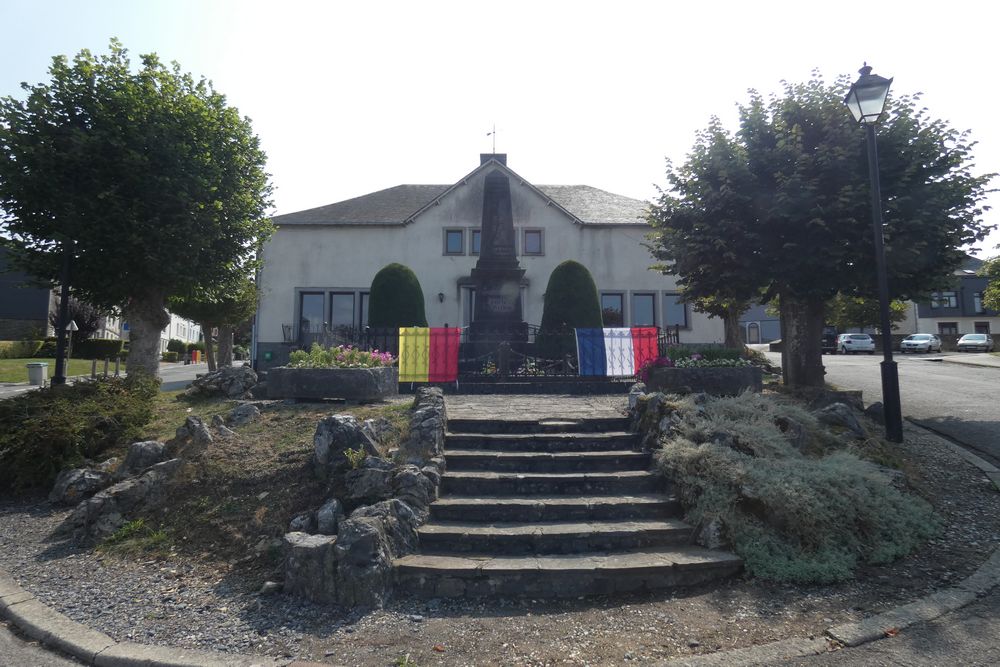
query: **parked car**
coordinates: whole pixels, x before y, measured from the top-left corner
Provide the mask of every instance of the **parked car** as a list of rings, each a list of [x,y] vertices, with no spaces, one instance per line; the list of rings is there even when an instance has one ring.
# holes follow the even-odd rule
[[[989,352],[994,349],[994,342],[992,338],[989,334],[966,334],[961,337],[957,343],[957,349],[959,352],[968,351],[978,351]]]
[[[832,326],[823,326],[822,345],[822,354],[830,353],[834,355],[837,351],[837,342],[838,336],[836,327]]]
[[[921,352],[928,353],[932,351],[941,352],[942,348],[941,340],[934,334],[917,333],[908,336],[902,340],[900,347],[901,352],[904,354],[908,352]]]
[[[853,333],[851,334],[840,334],[837,339],[836,350],[844,354],[866,352],[871,355],[875,353],[875,343],[869,334],[861,334]]]

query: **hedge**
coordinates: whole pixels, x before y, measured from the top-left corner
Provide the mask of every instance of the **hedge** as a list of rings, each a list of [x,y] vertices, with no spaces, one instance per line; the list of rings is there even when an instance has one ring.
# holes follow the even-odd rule
[[[124,341],[111,339],[88,339],[73,344],[73,355],[75,358],[88,359],[112,359],[119,358],[122,353],[124,346]]]
[[[35,356],[43,346],[43,341],[0,341],[0,359],[7,359],[30,358]]]
[[[178,353],[175,351],[168,351],[163,353],[162,357],[162,361],[172,363],[177,362],[179,357]]]

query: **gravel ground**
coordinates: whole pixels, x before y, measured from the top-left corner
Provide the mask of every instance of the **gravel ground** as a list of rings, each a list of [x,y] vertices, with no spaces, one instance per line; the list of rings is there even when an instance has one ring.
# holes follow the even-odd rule
[[[907,445],[902,453],[916,489],[933,503],[945,522],[944,532],[918,553],[887,567],[866,567],[854,581],[837,586],[811,587],[779,586],[742,578],[677,593],[549,603],[529,600],[464,601],[397,599],[385,609],[365,613],[315,605],[281,595],[262,597],[255,594],[265,574],[261,569],[229,563],[172,559],[131,561],[81,550],[48,537],[69,510],[55,509],[39,498],[0,499],[0,566],[18,579],[22,586],[56,609],[119,640],[311,659],[342,665],[391,665],[408,654],[415,664],[493,665],[498,664],[536,665],[641,664],[673,656],[747,646],[791,636],[812,636],[830,625],[856,620],[914,599],[970,574],[1000,543],[1000,498],[985,477],[931,435],[907,425]]]

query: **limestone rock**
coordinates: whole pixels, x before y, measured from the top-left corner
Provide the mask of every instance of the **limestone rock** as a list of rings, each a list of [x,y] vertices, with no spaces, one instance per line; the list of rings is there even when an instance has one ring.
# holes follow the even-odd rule
[[[696,531],[695,542],[700,545],[710,549],[717,549],[728,548],[729,545],[724,536],[723,526],[722,521],[718,518],[714,518],[703,522],[697,527]]]
[[[416,551],[419,540],[416,529],[422,522],[419,516],[409,504],[398,498],[394,498],[371,505],[358,508],[350,516],[351,520],[364,517],[376,519],[380,522],[380,529],[387,541],[391,552],[394,557],[399,557]]]
[[[65,519],[58,532],[71,534],[78,542],[87,544],[106,539],[125,523],[128,517],[140,509],[148,509],[160,506],[167,499],[166,484],[183,464],[182,459],[172,459],[154,465],[138,477],[124,480],[100,492],[82,503]]]
[[[378,457],[380,453],[375,444],[353,415],[337,414],[320,420],[314,435],[314,464],[317,475],[321,478],[327,478],[333,473],[343,471],[349,467],[349,462],[344,453],[347,449],[357,450],[359,448],[363,449],[369,457]]]
[[[256,385],[258,380],[256,372],[250,366],[235,366],[220,369],[198,378],[189,386],[185,393],[190,396],[216,396],[221,395],[230,398],[237,398],[249,395],[250,390]]]
[[[315,532],[316,524],[316,518],[313,512],[306,512],[296,515],[291,521],[289,527],[289,532],[294,532],[311,533]]]
[[[428,505],[435,499],[437,488],[415,465],[404,465],[395,471],[392,481],[392,495],[404,501],[411,506],[423,522],[426,518]]]
[[[628,402],[629,410],[634,410],[639,401],[639,397],[645,393],[646,389],[646,385],[640,381],[631,386],[628,396]]]
[[[390,421],[384,417],[380,417],[376,419],[367,419],[362,423],[362,427],[375,443],[385,443],[395,432],[395,429]]]
[[[441,477],[441,473],[437,466],[431,465],[427,465],[420,469],[421,473],[430,481],[434,488],[434,499],[437,499],[437,490],[440,485]]]
[[[418,389],[410,417],[410,429],[406,438],[400,443],[399,452],[400,459],[406,463],[423,466],[432,458],[440,456],[443,452],[446,426],[446,417],[443,391],[437,387]]]
[[[343,516],[343,507],[339,500],[335,498],[331,498],[319,508],[316,514],[317,525],[316,529],[319,534],[328,535],[336,534],[338,524]]]
[[[58,475],[52,490],[49,495],[50,502],[68,505],[74,505],[87,498],[110,485],[112,481],[111,473],[97,469],[81,468],[79,469],[63,470]]]
[[[884,425],[885,423],[885,409],[882,402],[875,402],[870,405],[864,410],[864,414],[875,422]]]
[[[800,451],[806,445],[807,433],[803,425],[797,421],[787,416],[780,416],[775,419],[775,424],[782,432],[788,440],[791,445]]]
[[[337,601],[337,567],[335,549],[337,536],[311,535],[301,532],[291,532],[284,535],[285,558],[285,571],[284,592],[317,602],[330,603]]]
[[[822,423],[843,428],[849,431],[857,438],[866,438],[867,434],[850,407],[843,403],[833,403],[823,408],[815,413],[818,420]]]
[[[371,466],[348,471],[344,477],[345,487],[344,501],[348,506],[355,507],[360,505],[371,504],[390,498],[392,494],[392,469],[383,469],[373,465]]]
[[[392,564],[391,547],[384,531],[380,517],[361,516],[341,521],[334,546],[337,562],[337,596],[340,603],[345,606],[379,607],[383,605],[389,593],[392,580]]]
[[[234,408],[229,412],[226,418],[226,422],[233,427],[238,427],[253,423],[259,420],[261,415],[260,409],[256,405],[245,403]]]
[[[143,470],[168,459],[167,447],[164,443],[153,441],[143,441],[130,444],[124,461],[119,471],[119,477],[140,474]]]
[[[197,450],[202,450],[212,443],[213,438],[209,429],[199,417],[193,416],[188,416],[185,421],[185,424],[177,429],[175,434],[177,441],[183,445],[188,445]]]
[[[224,418],[221,415],[217,414],[213,416],[211,422],[211,426],[216,428],[221,426],[225,426],[226,423]]]

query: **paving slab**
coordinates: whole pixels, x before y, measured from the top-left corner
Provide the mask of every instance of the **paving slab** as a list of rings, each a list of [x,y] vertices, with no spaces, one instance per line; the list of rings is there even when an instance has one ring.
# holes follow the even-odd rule
[[[552,395],[450,395],[445,399],[448,419],[502,419],[514,421],[536,421],[542,419],[552,419],[619,418],[623,416],[621,411],[627,404],[627,396],[621,395],[596,396]]]

